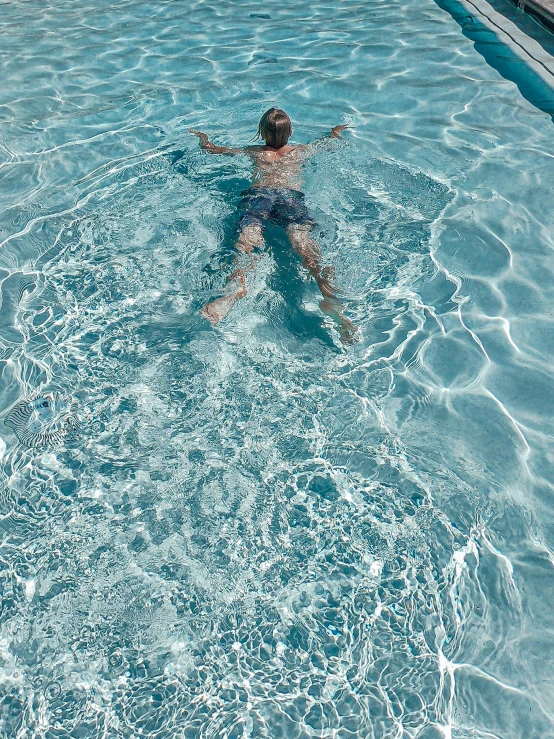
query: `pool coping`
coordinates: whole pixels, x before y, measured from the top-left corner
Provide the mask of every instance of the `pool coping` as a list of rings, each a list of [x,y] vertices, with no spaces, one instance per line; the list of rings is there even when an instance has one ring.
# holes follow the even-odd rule
[[[485,0],[457,0],[471,15],[476,17],[484,26],[493,31],[500,41],[507,46],[539,76],[554,91],[554,57],[547,52],[538,42],[526,34],[511,21],[497,11]],[[533,7],[538,6],[546,6],[547,2],[553,9],[553,23],[554,21],[554,2],[550,0],[518,0],[518,4],[525,4]]]
[[[539,18],[549,29],[554,31],[554,0],[511,0],[523,11]]]

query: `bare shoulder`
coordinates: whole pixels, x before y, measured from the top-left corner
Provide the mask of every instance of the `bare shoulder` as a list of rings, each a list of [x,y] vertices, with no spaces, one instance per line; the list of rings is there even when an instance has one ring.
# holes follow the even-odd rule
[[[310,147],[305,145],[288,145],[279,150],[272,149],[263,145],[247,146],[244,151],[257,161],[262,162],[271,162],[280,160],[284,158],[288,158],[295,159],[308,153]]]
[[[310,144],[299,144],[294,147],[294,152],[298,159],[302,159],[309,156],[315,152],[316,150],[313,144],[309,143]]]
[[[255,158],[261,154],[265,151],[266,147],[259,145],[251,145],[244,147],[243,152]]]

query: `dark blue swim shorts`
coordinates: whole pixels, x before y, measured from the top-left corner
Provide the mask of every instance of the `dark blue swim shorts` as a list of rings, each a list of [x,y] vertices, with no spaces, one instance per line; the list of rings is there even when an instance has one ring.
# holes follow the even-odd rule
[[[242,213],[239,223],[239,231],[248,226],[258,226],[263,228],[268,220],[272,223],[285,229],[292,225],[314,226],[315,222],[310,216],[305,203],[305,196],[301,191],[285,188],[251,187],[241,193],[243,197],[239,206]]]

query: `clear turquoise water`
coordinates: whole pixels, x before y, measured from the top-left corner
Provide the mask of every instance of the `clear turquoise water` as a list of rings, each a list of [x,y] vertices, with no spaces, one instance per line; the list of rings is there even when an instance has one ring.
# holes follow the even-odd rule
[[[27,2],[1,3],[0,143],[2,419],[0,517],[0,733],[5,738],[386,738],[554,738],[554,595],[553,433],[554,133],[547,92],[540,110],[487,62],[447,9],[429,0],[300,4],[286,0],[273,8],[245,2]],[[278,231],[271,231],[248,295],[223,324],[213,329],[197,315],[201,304],[222,290],[232,259],[236,205],[250,173],[247,160],[211,157],[199,151],[187,127],[205,129],[218,143],[245,144],[264,110],[275,103],[294,117],[296,142],[308,141],[344,121],[353,125],[342,141],[306,166],[305,190],[326,262],[335,265],[350,314],[361,328],[361,343],[345,351],[317,307],[317,295]],[[490,36],[484,36],[488,57],[519,67]]]

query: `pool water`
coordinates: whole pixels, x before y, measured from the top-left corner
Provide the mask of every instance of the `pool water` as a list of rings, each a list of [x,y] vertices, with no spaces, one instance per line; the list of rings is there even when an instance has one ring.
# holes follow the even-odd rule
[[[406,738],[554,738],[554,552],[553,473],[554,128],[548,105],[535,106],[479,53],[451,13],[431,0],[365,0],[349,3],[159,2],[25,2],[1,3],[0,230],[2,407],[0,516],[0,735],[9,739]],[[351,126],[341,140],[305,164],[304,189],[326,264],[335,266],[348,314],[360,329],[360,343],[345,349],[281,231],[270,228],[246,296],[217,328],[201,319],[199,308],[222,291],[233,264],[237,204],[251,174],[248,159],[208,156],[187,128],[205,130],[217,144],[244,145],[253,137],[260,115],[271,105],[283,106],[293,118],[296,143],[310,142],[343,121]],[[489,34],[485,40],[489,55],[510,56]]]

